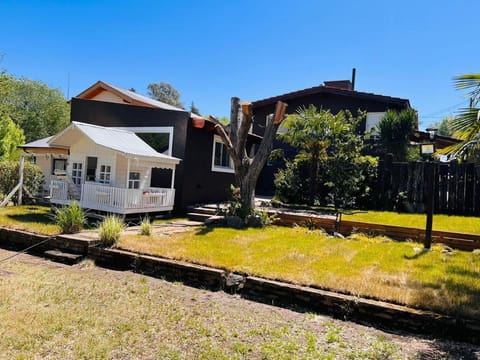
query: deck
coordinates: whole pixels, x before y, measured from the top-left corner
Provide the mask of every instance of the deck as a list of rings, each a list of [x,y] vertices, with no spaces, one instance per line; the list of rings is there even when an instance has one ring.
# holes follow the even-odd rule
[[[92,183],[84,183],[81,187],[80,195],[76,194],[75,185],[65,181],[53,180],[50,187],[50,202],[53,204],[65,205],[70,203],[75,200],[79,201],[82,208],[120,214],[129,214],[168,211],[173,209],[175,194],[175,189],[161,188],[132,189],[115,187],[102,184]]]

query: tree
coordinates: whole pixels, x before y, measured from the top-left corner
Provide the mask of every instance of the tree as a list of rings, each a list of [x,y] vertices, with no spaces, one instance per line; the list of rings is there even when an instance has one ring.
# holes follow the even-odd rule
[[[239,188],[240,204],[241,202],[240,213],[243,219],[252,214],[255,207],[254,202],[255,186],[261,171],[265,164],[271,151],[274,138],[279,127],[284,118],[285,110],[287,105],[281,102],[277,102],[276,109],[274,116],[269,116],[266,121],[264,136],[256,152],[253,157],[249,156],[247,149],[247,139],[250,127],[253,121],[252,107],[251,103],[240,103],[240,98],[234,97],[231,100],[231,104],[230,125],[225,125],[215,118],[210,116],[211,121],[215,122],[215,128],[218,134],[222,139],[234,164],[235,178],[236,184]]]
[[[195,114],[200,115],[200,111],[195,105],[193,101],[192,100],[190,107],[190,112]]]
[[[18,160],[21,152],[17,147],[25,143],[25,137],[22,129],[16,124],[7,116],[2,116],[0,119],[0,161],[11,160]]]
[[[4,72],[0,74],[0,116],[9,116],[17,125],[23,129],[26,140],[28,142],[52,135],[64,129],[69,124],[69,105],[60,91],[56,89],[51,88],[44,83],[24,78],[17,78]]]
[[[409,109],[398,112],[394,110],[388,110],[377,126],[380,133],[380,143],[382,148],[385,153],[392,153],[396,161],[407,161],[408,147],[411,136],[417,126],[418,120],[416,111],[412,109]]]
[[[341,111],[334,115],[329,110],[317,109],[313,104],[307,108],[302,107],[297,110],[295,114],[289,115],[284,125],[289,131],[280,137],[288,143],[301,150],[295,158],[296,167],[289,165],[284,175],[293,174],[297,169],[301,171],[301,163],[306,160],[309,164],[309,185],[308,204],[313,206],[318,199],[319,194],[325,194],[320,190],[324,185],[327,189],[326,195],[337,210],[351,205],[354,193],[358,190],[358,183],[361,178],[360,173],[361,167],[357,164],[362,145],[362,141],[355,131],[357,126],[364,114],[362,113],[356,119],[349,111]]]
[[[460,90],[468,90],[468,95],[470,99],[470,106],[467,108],[463,108],[458,111],[458,115],[452,120],[451,125],[453,132],[453,136],[463,141],[461,143],[442,149],[441,153],[444,153],[460,160],[475,159],[480,159],[480,110],[479,106],[480,98],[480,74],[466,74],[454,78],[456,88]]]
[[[171,84],[164,82],[154,83],[148,85],[148,93],[150,97],[157,100],[171,105],[183,109],[183,104],[180,100],[180,94]]]
[[[443,136],[445,136],[452,137],[454,132],[452,129],[452,123],[456,117],[452,116],[448,116],[444,118],[439,122],[434,124],[431,127],[437,128],[438,130],[437,134]]]

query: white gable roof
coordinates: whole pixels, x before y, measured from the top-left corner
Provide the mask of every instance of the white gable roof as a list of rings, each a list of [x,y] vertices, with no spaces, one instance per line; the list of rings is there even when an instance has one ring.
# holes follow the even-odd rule
[[[71,125],[61,132],[48,140],[48,144],[52,146],[58,146],[67,147],[72,145],[72,137],[68,136],[78,130],[96,144],[120,153],[127,156],[149,158],[147,159],[173,164],[178,164],[180,159],[163,154],[157,152],[134,133],[129,131],[77,122],[72,122]]]

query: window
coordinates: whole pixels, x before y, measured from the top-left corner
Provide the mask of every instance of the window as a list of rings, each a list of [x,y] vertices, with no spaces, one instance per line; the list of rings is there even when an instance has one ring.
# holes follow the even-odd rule
[[[140,173],[138,172],[131,172],[129,173],[128,188],[131,189],[139,189],[140,187]]]
[[[81,163],[73,163],[72,166],[72,182],[77,185],[81,185],[82,181],[83,164]]]
[[[212,171],[225,172],[234,173],[233,164],[228,152],[227,147],[223,143],[219,136],[214,136],[213,148],[212,161]]]
[[[366,121],[365,132],[370,132],[371,135],[378,135],[379,133],[378,129],[376,127],[385,114],[385,112],[371,112],[367,113]]]
[[[53,159],[52,174],[56,175],[57,174],[65,173],[66,167],[66,160],[64,159]]]
[[[107,165],[101,165],[100,168],[99,178],[99,182],[105,184],[110,184],[111,170],[111,166]]]

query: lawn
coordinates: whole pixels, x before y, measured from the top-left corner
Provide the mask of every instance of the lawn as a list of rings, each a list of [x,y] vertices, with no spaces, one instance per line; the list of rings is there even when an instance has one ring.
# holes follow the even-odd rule
[[[157,235],[150,237],[135,235],[126,235],[121,238],[118,247],[132,251],[188,261],[242,273],[343,292],[361,296],[385,300],[420,308],[433,310],[455,315],[480,316],[480,254],[454,250],[450,253],[442,253],[442,245],[435,245],[431,252],[422,252],[420,243],[396,242],[384,237],[368,237],[357,233],[346,239],[333,238],[319,231],[310,231],[304,228],[271,227],[265,229],[234,230],[225,228],[210,228],[204,227],[199,230],[166,236]]]
[[[408,336],[391,335],[377,330],[312,314],[299,313],[245,300],[219,292],[211,292],[183,286],[129,272],[121,272],[97,268],[90,261],[70,267],[23,255],[0,265],[0,358],[11,359],[226,359],[395,359],[423,358],[426,354],[438,358],[446,351],[447,345]],[[456,354],[478,350],[459,344],[455,347]],[[0,249],[0,259],[12,254]]]
[[[371,223],[389,225],[409,227],[424,229],[426,221],[426,214],[415,214],[377,211],[369,211],[367,212],[361,212],[350,215],[343,215],[341,219],[351,221]],[[478,217],[473,217],[449,215],[439,215],[435,214],[433,217],[433,229],[436,230],[454,232],[476,234],[480,234],[480,222]]]
[[[31,205],[24,205],[20,206],[9,206],[0,208],[0,226],[13,229],[23,230],[45,235],[55,235],[60,233],[60,228],[56,225],[51,212],[50,207]]]

